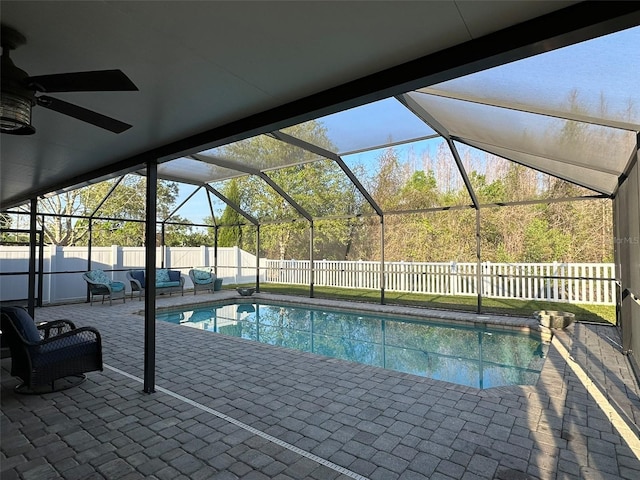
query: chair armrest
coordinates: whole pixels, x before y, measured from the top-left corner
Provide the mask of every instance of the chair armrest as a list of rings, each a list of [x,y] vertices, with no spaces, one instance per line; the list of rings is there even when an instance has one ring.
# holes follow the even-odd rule
[[[90,284],[90,288],[92,284],[93,285],[107,288],[111,293],[111,285],[106,283],[97,282],[83,275],[83,277],[88,284]]]
[[[68,320],[62,319],[43,323],[37,326],[38,330],[42,331],[41,336],[45,339],[63,334],[67,332],[76,330],[76,327],[74,323]]]
[[[22,347],[28,352],[30,356],[52,352],[59,349],[83,343],[87,343],[96,342],[101,350],[101,336],[98,330],[93,327],[81,327],[61,334],[43,339],[38,342],[23,341]]]
[[[40,351],[51,351],[60,348],[62,348],[83,342],[97,342],[101,345],[101,336],[98,330],[93,327],[88,326],[86,327],[81,327],[41,341],[36,344],[32,344],[32,346],[38,347]]]

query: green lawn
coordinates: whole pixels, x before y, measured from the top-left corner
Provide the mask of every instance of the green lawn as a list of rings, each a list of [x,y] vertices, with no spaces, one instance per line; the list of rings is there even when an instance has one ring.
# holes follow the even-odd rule
[[[559,310],[574,313],[577,321],[583,321],[607,323],[615,324],[615,306],[576,304],[536,301],[528,301],[509,299],[500,299],[482,298],[482,313],[492,313],[519,316],[531,316],[536,310]],[[465,311],[477,311],[477,301],[476,297],[430,295],[409,293],[385,292],[385,304],[392,304]],[[314,297],[322,298],[380,303],[380,292],[376,290],[364,290],[327,287],[314,287]],[[309,287],[269,283],[260,285],[260,291],[278,294],[309,296]]]

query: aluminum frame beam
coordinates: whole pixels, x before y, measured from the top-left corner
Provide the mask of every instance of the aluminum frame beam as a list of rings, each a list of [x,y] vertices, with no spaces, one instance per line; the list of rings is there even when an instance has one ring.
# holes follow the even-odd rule
[[[591,116],[578,114],[574,112],[570,112],[550,109],[538,108],[533,106],[503,101],[488,101],[482,98],[467,94],[446,92],[432,88],[426,87],[414,91],[415,93],[429,95],[494,107],[557,118],[563,120],[568,120],[595,125],[631,131],[635,132],[640,130],[640,125],[628,122],[601,119]]]
[[[382,210],[361,183],[355,175],[338,154],[335,153],[313,144],[297,138],[280,131],[270,133],[273,137],[279,140],[319,155],[330,160],[335,161],[356,188],[363,196],[379,216],[383,216]]]
[[[251,223],[256,226],[259,225],[259,221],[255,218],[240,208],[240,206],[230,200],[220,192],[214,188],[210,185],[206,184],[205,187],[208,192],[214,195],[239,214],[245,218]]]
[[[415,115],[431,128],[442,136],[447,143],[449,147],[464,184],[475,208],[479,209],[479,203],[477,197],[469,179],[466,171],[448,130],[441,124],[429,113],[412,97],[408,94],[396,95],[396,99]]]

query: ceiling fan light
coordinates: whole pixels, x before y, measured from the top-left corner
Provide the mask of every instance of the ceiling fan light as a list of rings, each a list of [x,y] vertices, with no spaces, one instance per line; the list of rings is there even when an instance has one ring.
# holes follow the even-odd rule
[[[31,112],[32,104],[29,98],[22,97],[9,92],[2,92],[0,104],[0,128],[1,132],[16,135],[29,135],[35,133],[35,129],[31,125]]]

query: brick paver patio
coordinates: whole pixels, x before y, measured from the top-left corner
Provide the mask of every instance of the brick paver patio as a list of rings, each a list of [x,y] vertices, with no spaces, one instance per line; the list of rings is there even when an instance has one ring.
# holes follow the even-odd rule
[[[138,314],[144,303],[127,300],[127,304],[81,304],[40,308],[36,312],[37,322],[66,317],[81,325],[94,325],[103,333],[104,372],[92,372],[80,387],[44,395],[16,395],[11,388],[19,382],[8,374],[10,360],[2,359],[1,398],[2,415],[1,480],[22,479],[326,479],[619,479],[640,479],[638,424],[640,417],[640,394],[626,358],[620,352],[617,328],[578,323],[555,335],[538,385],[481,390],[160,322],[157,326],[156,393],[142,393],[144,319]],[[158,307],[235,296],[235,291],[157,298]],[[593,397],[595,389],[604,394],[613,407],[601,408]],[[588,374],[587,387],[579,372]],[[566,348],[571,360],[561,355]]]

